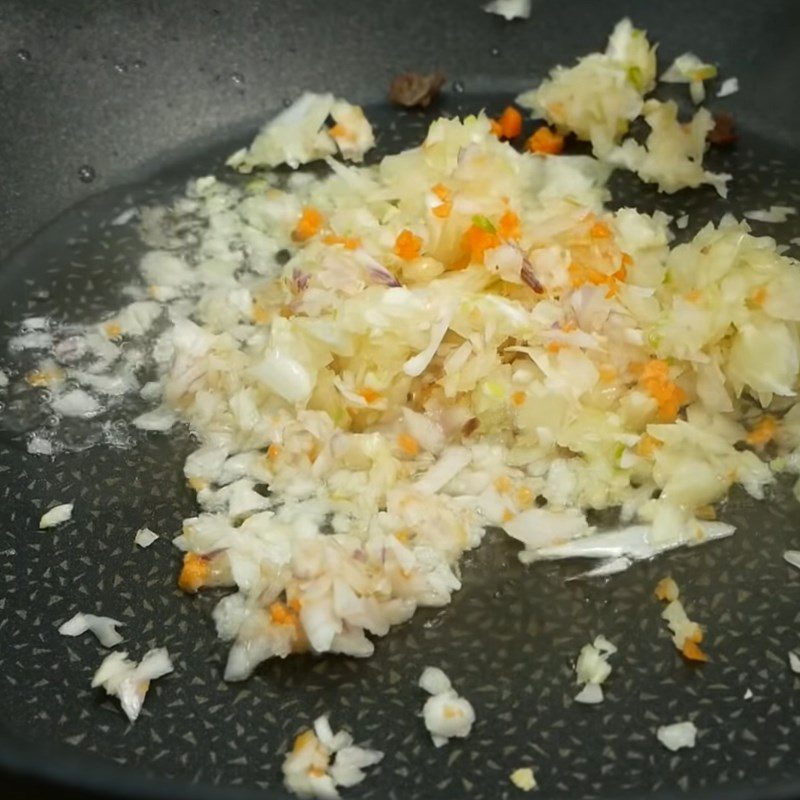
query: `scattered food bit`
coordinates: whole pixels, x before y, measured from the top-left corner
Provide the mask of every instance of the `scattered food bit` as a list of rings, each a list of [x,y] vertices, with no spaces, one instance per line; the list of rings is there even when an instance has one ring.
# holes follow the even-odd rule
[[[117,632],[116,627],[124,623],[112,618],[78,612],[69,620],[63,623],[58,629],[59,633],[66,636],[75,637],[89,631],[95,636],[104,647],[111,648],[123,641],[123,637]]]
[[[339,797],[337,786],[349,787],[358,784],[365,779],[364,768],[377,764],[384,757],[382,752],[354,746],[352,736],[343,730],[334,735],[326,715],[315,720],[313,729],[308,729],[297,735],[292,749],[285,757],[282,768],[286,788],[301,797],[312,797],[327,800]]]
[[[32,434],[28,440],[26,446],[27,451],[32,454],[49,456],[53,454],[54,450],[52,441],[36,434]]]
[[[768,209],[762,209],[747,211],[743,212],[746,219],[768,223],[783,223],[787,221],[789,216],[796,213],[797,209],[794,207],[773,205]]]
[[[55,506],[46,512],[41,518],[39,524],[39,529],[46,529],[58,526],[71,519],[74,506],[73,502]]]
[[[712,114],[713,126],[706,136],[707,141],[711,144],[724,147],[734,144],[739,139],[735,131],[734,118],[729,112],[723,111],[719,111]]]
[[[328,132],[335,141],[343,158],[358,163],[363,161],[364,154],[374,146],[375,142],[373,130],[361,107],[339,99],[331,106],[330,115],[335,122]]]
[[[437,99],[440,91],[446,80],[444,74],[438,70],[430,74],[424,74],[413,72],[404,73],[394,78],[389,89],[389,99],[392,104],[408,108],[426,108]]]
[[[604,697],[601,685],[611,673],[611,667],[608,663],[608,658],[617,652],[617,648],[602,635],[598,635],[592,644],[584,645],[576,662],[575,669],[578,683],[584,686],[575,698],[577,702],[588,704],[596,704],[602,702]]]
[[[122,212],[112,220],[110,224],[113,226],[123,226],[132,220],[138,214],[138,208],[132,207]]]
[[[166,648],[157,648],[149,651],[138,664],[128,659],[126,652],[114,652],[106,657],[92,679],[92,688],[102,686],[109,695],[117,697],[125,714],[131,722],[135,722],[140,712],[151,681],[175,671]]]
[[[665,577],[656,585],[655,594],[658,599],[668,602],[671,602],[679,598],[679,589],[675,581],[670,577]]]
[[[683,214],[676,219],[676,227],[682,230],[688,228],[689,219],[688,215]]]
[[[730,77],[723,81],[720,86],[716,96],[719,98],[727,97],[739,91],[739,83],[737,77]]]
[[[658,739],[665,747],[673,752],[683,748],[693,748],[696,742],[697,730],[696,726],[690,721],[684,721],[665,726],[659,727],[656,734]]]
[[[526,19],[530,17],[531,9],[531,0],[491,0],[493,1],[483,6],[484,11],[501,16],[508,21],[516,19]]]
[[[139,415],[132,420],[132,424],[137,428],[144,431],[163,432],[171,429],[178,419],[177,414],[166,405],[161,405],[156,408]]]
[[[423,714],[425,725],[432,737],[435,747],[441,747],[451,738],[456,737],[463,738],[468,736],[475,718],[474,709],[467,699],[459,696],[452,686],[449,679],[441,669],[433,667],[426,667],[419,680],[419,686],[431,695],[424,705]]]
[[[156,540],[160,538],[158,534],[146,527],[145,527],[138,530],[134,539],[134,543],[140,547],[146,548],[153,544]]]
[[[666,620],[673,635],[672,639],[675,646],[688,661],[705,662],[709,660],[707,655],[699,646],[703,639],[703,631],[697,623],[689,619],[682,604],[679,599],[679,589],[676,583],[670,578],[664,578],[657,586],[655,592],[658,599],[669,602],[662,614],[662,618]]]
[[[335,97],[331,93],[319,94],[307,92],[281,113],[266,123],[249,147],[237,151],[225,163],[243,173],[249,173],[256,169],[286,164],[294,170],[301,165],[333,155],[338,150],[343,157],[350,160],[361,161],[365,152],[374,144],[372,130],[361,109]],[[329,130],[325,124],[330,115],[342,127]]]
[[[527,149],[534,153],[546,155],[558,155],[562,153],[564,148],[564,136],[551,130],[548,126],[545,125],[538,128],[529,138],[526,143]]]
[[[747,444],[759,450],[763,450],[775,437],[778,431],[778,422],[773,415],[764,415],[748,432],[745,438]],[[756,297],[754,299],[757,304],[763,304],[763,298]]]
[[[788,658],[791,670],[796,674],[800,674],[800,656],[796,653],[791,650],[788,654]]]
[[[791,565],[799,569],[800,569],[800,551],[793,550],[789,550],[784,552],[783,557],[786,562]]]
[[[705,92],[704,81],[712,79],[717,76],[717,68],[713,65],[702,62],[697,56],[691,53],[685,53],[677,58],[669,68],[661,75],[660,80],[666,83],[689,83],[691,98],[695,104],[700,104],[705,98]]]
[[[518,788],[523,791],[530,791],[537,787],[537,783],[535,777],[534,772],[531,768],[527,767],[525,768],[520,768],[511,773],[510,778],[511,782]]]
[[[645,32],[635,29],[627,17],[616,25],[609,39],[604,53],[592,53],[580,59],[572,68],[558,67],[551,70],[548,77],[535,89],[524,93],[517,99],[520,105],[531,109],[535,118],[543,118],[561,133],[572,132],[580,139],[591,142],[595,154],[599,157],[608,153],[628,131],[629,125],[641,112],[644,94],[653,89],[656,72],[655,50],[648,41]]]
[[[747,688],[743,696],[744,701],[745,700],[749,700],[753,698],[753,693],[751,689]]]
[[[523,125],[522,116],[518,110],[512,106],[508,106],[504,110],[498,120],[492,121],[493,131],[499,138],[509,140],[517,137],[521,134]]]
[[[724,173],[711,173],[703,168],[703,158],[707,137],[714,127],[713,117],[706,108],[700,108],[689,123],[679,121],[677,104],[673,101],[662,102],[654,98],[645,102],[642,108],[642,115],[650,130],[644,144],[640,144],[630,137],[609,152],[607,157],[610,164],[628,169],[636,173],[643,182],[657,184],[660,191],[670,194],[685,188],[695,188],[705,184],[712,185],[721,197],[727,197],[726,182],[732,177]]]

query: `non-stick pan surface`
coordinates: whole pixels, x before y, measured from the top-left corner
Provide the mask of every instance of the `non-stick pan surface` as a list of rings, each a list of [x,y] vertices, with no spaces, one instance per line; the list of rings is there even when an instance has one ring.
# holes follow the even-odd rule
[[[125,796],[195,798],[285,797],[279,778],[282,755],[295,733],[321,712],[388,756],[349,796],[357,798],[511,798],[519,795],[507,777],[518,766],[535,766],[542,798],[645,796],[790,797],[800,794],[800,681],[789,672],[785,654],[799,644],[800,575],[781,561],[782,550],[800,546],[797,503],[783,484],[759,504],[734,493],[722,513],[740,529],[731,540],[641,564],[607,582],[563,582],[576,568],[566,565],[520,566],[510,539],[492,536],[464,562],[464,588],[446,609],[424,611],[379,642],[372,660],[298,658],[267,663],[245,684],[225,685],[220,678],[226,649],[215,640],[209,616],[214,597],[187,598],[174,587],[178,557],[165,537],[147,551],[135,550],[131,535],[142,525],[174,533],[194,506],[180,474],[190,437],[137,436],[127,449],[98,446],[51,460],[24,451],[24,413],[6,396],[0,421],[0,764],[9,775]],[[177,195],[190,175],[223,171],[224,155],[244,143],[260,121],[304,89],[330,90],[366,105],[384,151],[418,142],[432,115],[392,111],[382,98],[396,71],[441,67],[450,81],[435,114],[500,108],[553,65],[600,47],[615,21],[627,12],[659,42],[661,63],[691,49],[740,80],[741,93],[710,105],[734,112],[741,136],[737,148],[711,157],[735,177],[729,204],[705,190],[664,198],[630,180],[614,179],[615,201],[690,215],[689,235],[704,218],[777,204],[800,205],[800,106],[798,102],[800,10],[794,2],[535,3],[531,20],[510,24],[484,14],[475,0],[220,3],[28,2],[5,2],[0,13],[0,230],[0,336],[7,338],[23,316],[42,313],[80,322],[115,306],[142,250],[132,226],[110,226],[109,221],[129,207]],[[104,652],[91,640],[59,637],[55,626],[79,609],[122,618],[131,653],[166,644],[176,659],[176,673],[154,685],[135,727],[88,683]],[[415,681],[426,664],[442,666],[475,707],[479,718],[469,739],[434,750],[417,715],[422,699]],[[694,670],[682,662],[664,632],[651,587],[668,572],[683,586],[695,618],[707,624],[712,663]],[[575,705],[571,659],[599,632],[620,646],[606,702],[597,708]],[[689,717],[701,731],[696,749],[672,755],[655,741],[655,727]],[[60,498],[76,500],[75,521],[54,531],[36,530],[42,508]],[[759,231],[789,242],[798,227],[757,224]]]

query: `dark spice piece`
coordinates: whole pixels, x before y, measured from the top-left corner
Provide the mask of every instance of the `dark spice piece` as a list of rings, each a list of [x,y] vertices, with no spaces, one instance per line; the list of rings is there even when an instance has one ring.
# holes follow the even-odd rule
[[[463,437],[468,437],[472,435],[478,428],[480,424],[478,417],[472,417],[463,424],[461,432]]]
[[[733,116],[728,112],[722,111],[714,113],[713,117],[714,123],[714,127],[707,135],[708,142],[714,145],[723,146],[728,146],[736,142],[738,137],[734,129],[734,123]]]
[[[438,96],[440,90],[446,80],[444,74],[438,70],[428,75],[412,72],[401,74],[394,78],[389,90],[389,98],[391,103],[408,108],[418,107],[427,108]]]

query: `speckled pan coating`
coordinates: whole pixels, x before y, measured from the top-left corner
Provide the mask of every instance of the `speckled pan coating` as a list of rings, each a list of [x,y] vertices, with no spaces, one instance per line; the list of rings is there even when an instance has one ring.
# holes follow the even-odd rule
[[[0,438],[0,713],[7,736],[20,743],[47,742],[53,759],[77,753],[87,766],[110,764],[179,782],[182,797],[217,786],[273,790],[264,797],[279,798],[281,755],[297,731],[321,713],[388,755],[348,797],[405,800],[421,798],[496,800],[521,796],[507,778],[516,767],[534,766],[543,798],[611,797],[627,793],[660,797],[675,789],[731,788],[800,778],[800,679],[788,672],[786,652],[800,645],[800,573],[780,560],[783,549],[800,547],[797,506],[785,485],[758,504],[735,493],[721,516],[741,532],[728,541],[639,565],[607,582],[563,582],[578,565],[520,566],[513,541],[494,533],[463,564],[464,587],[447,609],[423,611],[378,643],[372,660],[297,658],[266,663],[248,683],[227,685],[220,679],[226,647],[215,639],[209,615],[215,597],[188,598],[174,588],[178,556],[166,535],[145,551],[134,546],[133,535],[142,525],[172,535],[195,506],[180,474],[183,459],[192,446],[189,435],[138,435],[135,449],[96,448],[52,460],[28,455],[12,431]],[[132,276],[141,247],[131,226],[111,227],[107,223],[133,203],[150,202],[178,193],[186,176],[220,168],[222,156],[239,142],[227,142],[148,184],[95,197],[55,222],[10,262],[0,302],[3,337],[23,315],[49,313],[75,320],[90,319],[120,302],[119,287]],[[690,215],[689,235],[704,217],[777,203],[800,204],[799,164],[773,158],[774,151],[745,131],[740,149],[712,157],[711,166],[735,173],[730,207],[709,190],[664,199],[624,176],[613,179],[617,200]],[[124,620],[125,647],[137,658],[152,646],[167,645],[177,672],[153,684],[137,725],[129,726],[116,702],[89,688],[90,677],[105,653],[91,636],[68,640],[55,628],[79,609]],[[418,714],[425,696],[415,683],[425,665],[441,666],[476,709],[477,720],[469,739],[433,749]],[[668,638],[651,588],[666,573],[677,579],[691,617],[708,626],[709,665],[694,669],[683,662]],[[588,708],[572,702],[576,689],[571,662],[583,644],[601,632],[619,647],[603,705]],[[427,118],[373,109],[383,151],[419,140]],[[671,754],[654,737],[658,725],[691,718],[700,730],[696,750]],[[39,515],[55,500],[76,502],[73,520],[51,531],[37,531]],[[466,94],[448,97],[449,112],[500,107],[502,99]],[[753,224],[787,242],[797,226]],[[33,291],[48,287],[50,300],[33,300]]]

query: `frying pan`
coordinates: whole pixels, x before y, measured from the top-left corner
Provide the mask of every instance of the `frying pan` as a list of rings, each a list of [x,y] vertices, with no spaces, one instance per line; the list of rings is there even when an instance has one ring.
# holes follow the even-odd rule
[[[786,664],[786,652],[799,644],[797,603],[800,576],[780,559],[783,549],[800,545],[797,505],[782,482],[759,504],[734,492],[720,512],[739,532],[730,540],[641,564],[607,582],[565,581],[576,569],[560,563],[523,568],[508,537],[491,535],[463,564],[464,587],[445,610],[425,610],[378,642],[372,660],[301,657],[267,663],[245,684],[227,685],[220,679],[226,650],[215,640],[209,615],[214,597],[186,598],[174,586],[178,558],[166,536],[146,551],[133,552],[132,535],[142,525],[173,533],[194,506],[179,469],[192,444],[188,435],[137,435],[126,449],[100,445],[51,460],[24,451],[25,421],[5,397],[0,437],[0,759],[6,791],[22,796],[242,799],[287,796],[279,780],[282,755],[294,735],[320,713],[388,755],[364,783],[345,792],[353,798],[511,798],[520,795],[507,778],[519,766],[536,767],[540,798],[631,797],[786,798],[800,796],[800,686]],[[418,142],[432,114],[501,109],[520,89],[536,84],[549,67],[600,47],[616,20],[628,13],[659,42],[661,64],[690,49],[740,79],[741,93],[710,105],[734,112],[741,138],[735,150],[711,155],[712,167],[735,175],[729,204],[702,190],[666,198],[623,177],[614,178],[615,200],[690,215],[689,235],[704,218],[776,204],[800,205],[799,6],[792,2],[549,2],[535,0],[531,19],[510,24],[482,12],[478,0],[363,0],[264,2],[173,0],[169,3],[6,0],[0,12],[0,165],[0,335],[6,338],[25,314],[50,314],[70,320],[90,319],[120,303],[119,286],[131,277],[141,248],[132,226],[109,226],[109,220],[132,205],[169,200],[191,175],[222,171],[224,156],[247,141],[260,122],[304,90],[328,90],[365,105],[384,151]],[[129,726],[116,704],[88,687],[103,652],[90,637],[67,641],[55,627],[77,610],[100,612],[125,621],[126,646],[138,657],[151,646],[167,645],[177,672],[153,685],[137,725]],[[423,701],[415,681],[426,664],[443,667],[476,708],[478,720],[469,739],[434,750],[417,715]],[[695,670],[683,663],[664,632],[651,587],[667,572],[679,581],[695,618],[707,625],[712,663]],[[620,647],[606,701],[599,707],[576,706],[571,662],[583,644],[602,632]],[[450,79],[438,106],[427,113],[392,111],[384,97],[396,72],[438,68]],[[670,754],[655,741],[655,727],[690,717],[701,731],[696,749]],[[37,531],[38,517],[47,504],[75,500],[75,521],[51,532]],[[788,241],[798,230],[755,223],[759,231]]]

